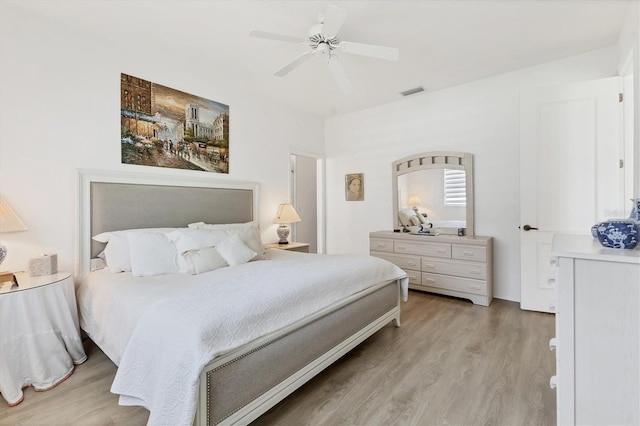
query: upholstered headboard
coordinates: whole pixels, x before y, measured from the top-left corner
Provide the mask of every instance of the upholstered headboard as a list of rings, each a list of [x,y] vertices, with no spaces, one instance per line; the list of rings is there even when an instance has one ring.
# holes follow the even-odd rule
[[[102,232],[126,229],[172,227],[184,227],[190,223],[202,221],[208,223],[241,223],[258,220],[259,185],[255,182],[221,181],[205,178],[195,178],[87,170],[78,170],[78,222],[76,276],[81,279],[89,270],[90,259],[102,250],[103,245],[92,240],[92,236]]]

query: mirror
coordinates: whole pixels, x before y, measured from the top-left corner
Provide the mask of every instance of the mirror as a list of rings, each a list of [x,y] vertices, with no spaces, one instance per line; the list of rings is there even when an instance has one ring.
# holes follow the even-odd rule
[[[473,174],[472,155],[467,153],[453,152],[427,152],[400,159],[393,163],[393,216],[395,220],[395,227],[402,227],[398,213],[402,209],[412,208],[426,218],[428,222],[433,224],[433,231],[438,233],[458,235],[458,228],[465,228],[464,234],[468,236],[474,236],[473,201]]]

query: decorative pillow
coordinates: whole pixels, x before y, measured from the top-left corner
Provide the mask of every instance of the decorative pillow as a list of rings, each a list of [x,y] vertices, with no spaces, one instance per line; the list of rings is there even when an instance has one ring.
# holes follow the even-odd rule
[[[227,266],[226,262],[219,253],[215,247],[207,247],[207,248],[191,250],[184,252],[182,256],[186,265],[186,272],[190,274],[198,274],[210,271]]]
[[[150,276],[180,272],[176,262],[177,256],[176,246],[168,239],[165,233],[149,232],[132,232],[127,235],[129,242],[131,257],[131,271],[134,276]]]
[[[414,210],[410,209],[401,209],[398,211],[398,215],[400,223],[404,226],[412,226],[411,219],[413,216],[414,218],[416,214]]]
[[[260,230],[258,224],[255,222],[237,223],[229,224],[207,224],[203,222],[198,222],[187,225],[190,229],[201,229],[225,231],[229,235],[236,233],[247,246],[257,253],[256,257],[251,260],[257,260],[264,259],[265,250],[262,242]]]
[[[417,226],[421,224],[422,223],[416,214],[415,216],[411,216],[409,219],[410,224],[413,226]]]
[[[163,233],[170,232],[177,229],[187,229],[185,228],[142,228],[117,231],[112,231],[101,233],[92,237],[96,241],[107,244],[102,254],[107,266],[106,271],[116,273],[126,271],[131,271],[131,267],[129,241],[127,235],[136,232],[152,232]]]
[[[178,253],[182,254],[186,251],[214,246],[229,236],[224,230],[203,229],[178,229],[167,234],[169,240],[175,243]]]
[[[219,253],[229,266],[233,266],[246,263],[255,257],[256,253],[247,246],[240,238],[237,234],[232,234],[217,245],[216,248]]]

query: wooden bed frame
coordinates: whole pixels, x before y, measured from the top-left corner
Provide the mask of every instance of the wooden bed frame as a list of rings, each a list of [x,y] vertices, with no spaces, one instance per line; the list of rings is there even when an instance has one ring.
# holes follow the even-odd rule
[[[392,321],[399,328],[401,294],[399,280],[379,283],[365,291],[350,297],[284,329],[260,338],[210,362],[200,374],[198,402],[194,425],[247,424],[257,418],[367,338]],[[186,226],[190,222],[225,223],[254,221],[258,219],[259,186],[256,182],[218,181],[210,179],[86,170],[78,170],[78,221],[76,278],[80,283],[89,271],[91,259],[102,248],[92,243],[91,236],[101,232],[133,228]],[[176,202],[176,197],[181,197],[183,202]]]

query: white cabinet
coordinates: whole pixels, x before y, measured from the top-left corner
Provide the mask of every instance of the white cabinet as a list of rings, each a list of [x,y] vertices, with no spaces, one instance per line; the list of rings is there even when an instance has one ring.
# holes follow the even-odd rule
[[[492,237],[463,237],[447,235],[431,236],[415,235],[386,231],[370,232],[370,254],[390,261],[405,270],[409,277],[409,288],[469,299],[474,303],[487,306],[492,302]]]
[[[550,340],[550,348],[556,349],[556,374],[549,383],[557,388],[558,425],[613,425],[640,425],[640,250],[620,250],[603,248],[592,236],[556,234],[553,239],[552,254],[552,264],[557,270],[556,337]]]

